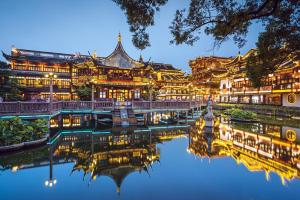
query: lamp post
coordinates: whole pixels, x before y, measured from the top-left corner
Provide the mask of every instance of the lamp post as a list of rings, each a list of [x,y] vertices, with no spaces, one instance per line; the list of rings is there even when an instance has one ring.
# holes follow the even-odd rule
[[[190,110],[192,106],[192,91],[193,87],[192,84],[190,84],[188,86],[189,94],[189,98]]]
[[[57,74],[56,76],[55,74],[51,72],[45,75],[45,77],[49,79],[49,88],[50,86],[49,91],[50,94],[49,95],[49,110],[51,114],[53,107],[53,78],[57,78]]]
[[[49,161],[50,161],[49,166],[50,171],[49,172],[49,179],[45,181],[45,186],[50,188],[54,186],[55,184],[56,186],[57,181],[54,177],[53,179],[53,155],[52,146],[50,146],[50,150]]]
[[[94,103],[95,99],[94,92],[96,81],[95,79],[91,79],[92,80],[89,80],[90,85],[91,83],[91,96],[92,106],[92,110],[94,110]]]
[[[150,103],[149,101],[150,105],[150,110],[152,110],[152,89],[153,81],[151,77],[150,76],[149,87],[149,99]]]

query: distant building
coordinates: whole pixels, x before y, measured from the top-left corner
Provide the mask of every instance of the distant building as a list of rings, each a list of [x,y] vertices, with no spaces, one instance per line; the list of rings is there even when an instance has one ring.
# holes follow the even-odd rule
[[[258,104],[279,105],[283,106],[296,107],[300,107],[300,59],[300,52],[296,52],[289,56],[283,63],[279,65],[274,73],[270,74],[262,80],[262,86],[258,88],[253,87],[252,82],[248,78],[245,70],[247,58],[251,55],[255,54],[256,50],[252,49],[244,55],[239,55],[233,60],[225,65],[228,70],[226,74],[220,83],[220,102],[229,103]]]
[[[219,99],[218,95],[219,93],[219,87],[221,79],[226,75],[227,69],[226,64],[231,62],[234,59],[225,57],[210,56],[208,57],[199,57],[194,60],[189,61],[189,66],[191,67],[192,71],[192,81],[194,85],[201,90],[206,99],[209,95],[213,95],[213,100]]]
[[[300,52],[295,52],[288,57],[284,62],[279,65],[274,73],[270,74],[262,80],[262,86],[259,88],[255,88],[247,76],[246,71],[246,66],[248,57],[256,53],[256,49],[251,49],[244,55],[239,54],[234,58],[228,58],[212,56],[213,57],[199,57],[196,59],[190,61],[190,66],[192,69],[192,83],[202,90],[205,96],[212,95],[214,100],[218,102],[227,103],[255,104],[274,105],[294,107],[300,107]]]

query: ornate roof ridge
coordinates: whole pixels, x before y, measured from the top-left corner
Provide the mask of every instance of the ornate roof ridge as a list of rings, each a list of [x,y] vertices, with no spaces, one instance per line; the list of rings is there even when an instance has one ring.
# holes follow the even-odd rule
[[[134,59],[128,55],[128,54],[125,50],[122,44],[122,42],[120,38],[121,38],[121,34],[119,32],[118,41],[118,42],[113,52],[107,56],[105,57],[100,57],[105,60],[111,58],[111,57],[119,52],[125,53],[124,54],[125,56],[131,60],[135,62],[141,63],[139,61]]]

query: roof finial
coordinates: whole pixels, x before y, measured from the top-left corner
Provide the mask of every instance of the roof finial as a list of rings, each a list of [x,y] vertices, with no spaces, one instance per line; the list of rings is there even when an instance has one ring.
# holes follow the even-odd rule
[[[11,46],[12,50],[11,49],[12,53],[17,53],[18,52],[16,47],[14,46],[16,45],[13,45]]]
[[[140,54],[139,62],[144,62],[142,54]]]
[[[92,56],[94,59],[97,58],[97,54],[95,49]]]
[[[119,31],[118,38],[118,42],[121,42],[122,40],[121,33]]]

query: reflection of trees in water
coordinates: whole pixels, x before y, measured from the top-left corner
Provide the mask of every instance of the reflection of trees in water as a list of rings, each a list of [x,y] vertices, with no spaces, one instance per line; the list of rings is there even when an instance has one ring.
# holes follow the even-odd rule
[[[48,146],[45,146],[43,147],[27,151],[23,151],[18,153],[5,155],[1,155],[0,158],[0,170],[3,171],[9,169],[17,170],[20,168],[28,166],[32,166],[35,163],[40,163],[46,160],[48,160],[49,153]]]

